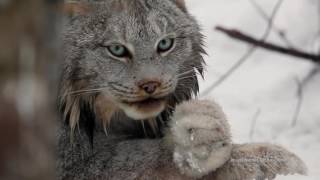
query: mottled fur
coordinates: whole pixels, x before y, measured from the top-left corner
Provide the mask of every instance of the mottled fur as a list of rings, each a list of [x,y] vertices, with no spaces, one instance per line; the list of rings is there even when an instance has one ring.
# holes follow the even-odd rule
[[[300,174],[306,174],[307,169],[303,161],[298,157],[281,146],[265,143],[237,144],[232,144],[230,129],[227,119],[219,105],[211,101],[203,101],[193,100],[195,101],[186,102],[178,106],[170,124],[171,128],[167,135],[172,139],[172,147],[174,147],[174,161],[177,165],[182,173],[192,177],[196,177],[211,180],[255,180],[274,179],[277,175]]]
[[[60,133],[65,140],[60,142],[59,147],[62,149],[59,154],[64,160],[58,162],[60,179],[101,179],[115,180],[119,179],[134,180],[138,179],[179,180],[193,180],[197,179],[208,180],[255,180],[274,179],[276,175],[301,174],[306,174],[306,167],[303,161],[294,154],[279,146],[270,144],[232,144],[229,125],[222,110],[216,103],[209,101],[201,101],[195,100],[179,105],[170,122],[170,127],[166,133],[165,138],[155,139],[131,139],[126,136],[118,136],[112,135],[105,137],[104,133],[99,133],[95,136],[94,149],[90,149],[90,144],[81,137],[80,134],[76,134],[78,141],[76,142],[75,147],[71,147],[65,131],[69,131],[68,128],[61,129]]]
[[[172,138],[172,145],[174,148],[174,161],[178,166],[182,173],[192,177],[201,177],[214,171],[223,165],[228,160],[229,160],[232,149],[232,145],[230,128],[225,115],[219,105],[211,101],[206,101],[194,100],[189,102],[184,102],[177,107],[172,119],[170,122],[170,129],[167,134],[167,137]]]
[[[169,119],[176,105],[193,97],[198,91],[197,74],[202,75],[204,62],[202,56],[205,52],[202,47],[202,36],[198,25],[192,16],[188,14],[183,0],[114,0],[86,1],[80,3],[74,2],[65,8],[69,16],[65,21],[64,29],[62,34],[63,44],[62,52],[64,61],[59,98],[59,105],[63,119],[68,126],[62,123],[58,133],[58,159],[57,166],[59,179],[122,179],[138,179],[148,179],[152,177],[166,179],[164,175],[154,172],[154,168],[158,168],[158,172],[165,172],[175,167],[171,157],[171,152],[163,139],[148,139],[148,137],[161,137]],[[136,82],[148,78],[163,82],[162,93],[167,99],[166,108],[158,116],[138,121],[125,113],[120,101],[133,101],[141,99],[144,95],[137,89]],[[132,58],[126,61],[122,61],[110,57],[105,46],[109,41],[116,41],[125,44],[132,53]],[[166,35],[174,36],[175,40],[175,47],[167,55],[160,55],[155,52],[155,47],[158,41]],[[171,177],[183,177],[177,169]],[[88,135],[89,139],[84,135],[84,131]]]
[[[69,124],[73,133],[81,118],[84,107],[88,108],[86,112],[94,114],[104,126],[110,125],[110,131],[121,129],[133,135],[141,135],[144,128],[148,136],[160,135],[163,126],[177,103],[190,99],[198,90],[197,74],[203,74],[202,39],[197,23],[186,11],[184,1],[166,0],[107,0],[81,4],[80,8],[74,8],[68,7],[67,10],[77,9],[75,13],[67,22],[63,35],[63,52],[65,61],[61,83],[60,100],[60,108],[64,117]],[[166,108],[161,114],[153,118],[148,118],[146,122],[151,122],[143,127],[140,122],[134,121],[124,113],[119,101],[135,101],[142,97],[136,86],[136,82],[147,78],[162,81],[167,87],[165,94],[168,101]],[[128,62],[124,63],[109,57],[104,46],[108,41],[119,41],[128,46],[133,54],[133,58]],[[176,40],[175,48],[166,56],[161,56],[156,53],[154,48],[159,38],[168,35],[174,36]],[[121,128],[117,119],[125,119],[127,127]]]
[[[234,144],[230,158],[226,163],[217,170],[206,177],[207,179],[222,180],[255,180],[276,179],[277,175],[291,175],[296,174],[305,175],[307,174],[307,170],[306,166],[302,160],[296,155],[282,147],[277,145],[265,143],[253,143],[249,144]]]
[[[197,73],[202,75],[203,67],[203,59],[202,38],[197,23],[188,13],[182,0],[105,0],[97,2],[81,4],[79,8],[69,8],[77,10],[72,13],[68,13],[71,17],[66,23],[63,35],[64,44],[63,53],[65,61],[62,76],[59,100],[63,118],[69,125],[62,124],[58,132],[59,140],[57,146],[58,157],[57,166],[58,179],[97,180],[116,180],[120,179],[133,180],[139,179],[180,180],[190,180],[199,178],[221,180],[255,179],[273,178],[275,174],[298,173],[304,173],[303,162],[293,154],[280,147],[266,144],[237,145],[232,144],[229,126],[221,108],[215,103],[208,101],[193,101],[181,104],[177,109],[171,120],[171,115],[177,104],[191,99],[198,91]],[[147,78],[165,83],[160,95],[165,95],[167,100],[166,107],[162,113],[157,116],[138,121],[120,101],[132,102],[142,98],[146,95],[137,89],[137,82]],[[111,58],[108,54],[105,45],[110,41],[119,41],[126,45],[132,53],[132,58],[123,60]],[[168,35],[172,36],[177,40],[173,50],[163,56],[155,53],[155,45],[162,37]],[[256,160],[270,158],[277,159],[281,158],[285,161],[258,161],[237,163],[250,158]],[[144,137],[161,137],[165,132],[165,138],[148,139]],[[163,131],[169,121],[170,127],[167,131]],[[85,131],[89,138],[83,136]],[[72,144],[69,137],[73,138]]]

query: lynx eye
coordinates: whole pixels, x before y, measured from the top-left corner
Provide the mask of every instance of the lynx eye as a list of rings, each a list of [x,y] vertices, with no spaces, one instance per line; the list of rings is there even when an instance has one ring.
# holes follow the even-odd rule
[[[107,46],[108,51],[114,56],[119,58],[130,57],[130,54],[127,48],[124,46],[120,44],[117,44],[113,45]]]
[[[163,39],[158,43],[157,50],[159,53],[167,52],[168,51],[173,47],[174,43],[174,39],[172,38],[166,38],[164,39]]]

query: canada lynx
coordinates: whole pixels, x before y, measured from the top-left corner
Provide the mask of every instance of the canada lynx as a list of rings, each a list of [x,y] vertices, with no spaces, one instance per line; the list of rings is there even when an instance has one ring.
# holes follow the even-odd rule
[[[66,24],[63,34],[63,53],[65,61],[62,76],[60,96],[60,108],[66,123],[59,128],[58,157],[57,167],[59,179],[91,179],[116,180],[120,179],[131,180],[135,179],[184,180],[202,178],[202,179],[229,180],[274,178],[276,174],[299,173],[303,174],[305,171],[303,163],[299,158],[280,147],[264,144],[238,145],[232,144],[228,123],[220,107],[213,102],[195,100],[187,102],[198,92],[197,74],[202,75],[204,62],[202,56],[205,52],[202,48],[202,35],[194,18],[188,14],[183,0],[105,0],[94,2],[75,3],[66,9],[73,11]],[[256,162],[261,158],[269,158],[269,152],[273,162]],[[244,162],[245,158],[251,158],[256,161]],[[273,161],[283,157],[283,162]]]
[[[198,92],[197,73],[202,75],[204,62],[202,56],[205,52],[202,47],[202,37],[197,23],[194,19],[186,10],[183,0],[105,0],[92,2],[84,2],[76,8],[71,18],[67,20],[63,35],[63,51],[65,63],[62,75],[60,97],[60,108],[63,116],[70,128],[63,126],[59,143],[59,156],[62,160],[59,165],[63,179],[75,178],[92,179],[102,176],[108,169],[113,171],[117,168],[128,168],[127,173],[138,175],[144,169],[140,166],[147,166],[146,161],[152,162],[158,158],[150,146],[156,151],[161,151],[162,140],[136,139],[146,137],[161,138],[170,116],[177,104],[189,99]],[[132,159],[132,167],[125,166],[120,159],[117,165],[115,158],[126,158],[129,154]],[[117,179],[116,173],[109,173],[107,179],[112,179],[111,174]],[[144,151],[148,152],[142,159],[139,154]],[[89,140],[83,138],[83,132],[87,133]],[[89,173],[88,166],[95,167]],[[125,153],[126,155],[115,155],[115,153]],[[69,136],[73,139],[72,147]],[[80,134],[75,128],[79,126]],[[155,157],[148,156],[149,152]],[[119,150],[115,149],[127,145]],[[89,146],[91,141],[93,149]],[[107,133],[107,137],[103,133]]]
[[[61,108],[65,117],[69,121],[72,132],[84,116],[83,110],[100,120],[107,130],[119,132],[125,131],[127,135],[153,136],[160,133],[161,128],[166,122],[176,104],[189,99],[198,92],[197,74],[203,74],[203,61],[202,36],[199,31],[198,23],[186,12],[183,1],[167,0],[109,0],[87,4],[86,12],[72,18],[68,23],[64,32],[64,57],[65,61],[60,98]],[[146,132],[142,130],[142,122],[133,120],[146,120],[145,128]]]

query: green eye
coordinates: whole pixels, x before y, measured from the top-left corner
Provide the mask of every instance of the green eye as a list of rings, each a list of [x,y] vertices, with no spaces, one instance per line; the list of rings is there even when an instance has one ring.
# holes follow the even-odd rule
[[[162,39],[159,43],[157,49],[158,52],[161,53],[168,51],[173,47],[174,43],[174,39],[172,38],[164,38],[166,39]]]
[[[129,57],[130,55],[130,54],[126,47],[122,45],[118,44],[114,45],[111,45],[107,47],[108,51],[114,56],[121,58],[125,57]]]

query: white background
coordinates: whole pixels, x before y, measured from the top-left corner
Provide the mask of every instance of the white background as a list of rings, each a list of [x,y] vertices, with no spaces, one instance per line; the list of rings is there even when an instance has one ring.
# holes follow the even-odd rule
[[[306,163],[309,169],[309,177],[297,176],[280,177],[276,179],[319,180],[320,178],[320,72],[305,87],[302,107],[296,127],[291,126],[298,100],[296,79],[302,80],[315,65],[305,60],[282,55],[259,49],[227,80],[207,96],[201,98],[213,98],[222,106],[230,121],[232,128],[233,138],[236,143],[253,142],[269,142],[281,145],[300,156]],[[267,23],[257,12],[248,0],[186,0],[190,13],[194,15],[201,25],[206,38],[206,49],[208,53],[206,60],[208,65],[204,81],[200,82],[201,92],[212,84],[234,64],[248,49],[248,45],[231,39],[221,33],[213,30],[216,25],[220,25],[230,28],[235,28],[257,37],[261,37],[267,27]],[[280,9],[274,22],[276,27],[285,31],[288,38],[294,46],[308,52],[315,52],[320,49],[320,39],[318,35],[320,20],[318,12],[319,0],[285,0]],[[269,15],[277,1],[273,0],[256,0]],[[281,39],[273,32],[267,40],[278,44],[285,45]],[[249,136],[253,119],[259,108],[261,113],[256,120],[253,137]]]

